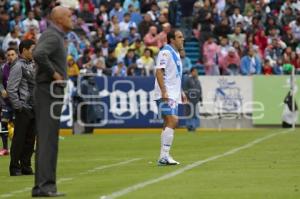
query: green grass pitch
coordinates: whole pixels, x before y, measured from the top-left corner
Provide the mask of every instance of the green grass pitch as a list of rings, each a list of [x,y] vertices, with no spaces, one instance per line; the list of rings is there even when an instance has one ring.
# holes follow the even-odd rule
[[[170,199],[300,199],[300,131],[284,133],[282,129],[254,130],[243,131],[206,132],[188,133],[176,133],[171,153],[175,159],[181,162],[180,166],[158,167],[156,163],[159,154],[160,140],[160,135],[156,133],[112,134],[66,136],[64,140],[60,140],[60,147],[57,178],[58,182],[58,191],[66,193],[66,199],[99,199],[104,196],[116,196],[111,194],[122,193],[116,198],[129,199],[153,199],[157,198]],[[33,184],[33,176],[9,177],[8,172],[9,157],[0,157],[0,198],[8,198],[23,199],[30,198],[30,189]],[[192,165],[201,160],[208,160],[198,166]],[[135,185],[139,186],[136,190],[131,187]],[[261,138],[275,134],[263,140]],[[124,192],[117,192],[127,188]],[[168,176],[165,180],[162,176]],[[232,152],[227,154],[228,150]]]

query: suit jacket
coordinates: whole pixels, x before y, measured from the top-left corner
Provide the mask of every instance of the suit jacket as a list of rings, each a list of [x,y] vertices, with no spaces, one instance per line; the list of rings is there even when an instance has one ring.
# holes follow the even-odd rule
[[[51,83],[53,80],[53,76],[54,72],[58,72],[66,81],[67,77],[67,53],[64,44],[64,39],[65,33],[63,32],[57,27],[52,23],[49,28],[42,34],[39,40],[33,53],[34,60],[37,64],[36,79],[36,83]]]

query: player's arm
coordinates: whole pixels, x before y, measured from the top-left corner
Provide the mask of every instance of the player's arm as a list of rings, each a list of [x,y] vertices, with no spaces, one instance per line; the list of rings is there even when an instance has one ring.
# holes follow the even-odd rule
[[[167,100],[168,98],[168,96],[166,88],[164,82],[164,68],[157,68],[156,71],[156,75],[157,81],[161,91],[162,98],[163,100]]]
[[[164,80],[166,64],[168,63],[169,56],[167,52],[161,51],[158,55],[157,63],[156,67],[156,71],[155,73],[157,81],[161,91],[161,96],[164,101],[165,101],[169,98],[165,84]]]

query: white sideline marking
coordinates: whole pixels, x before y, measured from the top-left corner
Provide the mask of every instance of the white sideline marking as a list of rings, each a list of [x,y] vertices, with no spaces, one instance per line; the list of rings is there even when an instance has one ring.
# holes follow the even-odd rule
[[[106,169],[114,167],[120,166],[131,163],[132,162],[137,161],[143,159],[141,158],[135,158],[133,159],[132,159],[116,163],[107,165],[100,166],[93,169],[87,170],[86,172],[82,172],[77,175],[78,176],[80,176],[92,173],[97,171],[100,170]],[[9,193],[4,194],[0,195],[0,198],[7,198],[15,196],[17,194],[23,193],[31,190],[33,188],[31,187],[25,187],[24,189],[16,190]],[[61,178],[57,180],[57,184],[59,184],[63,182],[75,180],[73,179],[77,176],[73,177],[67,178]]]
[[[134,158],[136,159],[132,159],[125,161],[121,162],[108,165],[105,165],[97,167],[93,169],[88,170],[84,172],[79,173],[79,175],[83,175],[95,172],[99,170],[104,170],[102,169],[110,168],[123,165],[128,164],[135,161],[141,160],[141,158]]]
[[[148,180],[131,186],[114,192],[108,195],[104,195],[99,197],[99,199],[114,199],[130,193],[139,189],[141,189],[149,185],[154,184],[159,182],[176,176],[194,168],[204,164],[211,161],[224,157],[234,154],[240,151],[251,147],[261,142],[271,138],[278,135],[287,133],[293,130],[289,129],[289,130],[279,131],[281,132],[271,134],[255,140],[244,145],[230,150],[224,153],[214,156],[210,157],[206,159],[197,161],[184,167],[177,170],[161,176],[157,178]]]

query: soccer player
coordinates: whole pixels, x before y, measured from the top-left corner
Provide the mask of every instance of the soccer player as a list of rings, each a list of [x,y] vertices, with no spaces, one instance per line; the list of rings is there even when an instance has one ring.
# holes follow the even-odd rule
[[[187,99],[181,87],[182,71],[182,65],[179,53],[179,50],[183,49],[183,45],[184,39],[182,32],[179,30],[173,30],[167,34],[167,38],[168,42],[158,54],[156,70],[155,75],[156,76],[154,93],[156,102],[158,106],[159,112],[162,116],[164,121],[163,130],[161,136],[161,147],[160,158],[158,161],[158,166],[171,165],[178,165],[179,163],[172,158],[169,153],[173,141],[174,135],[174,130],[178,123],[178,103],[186,103]]]

